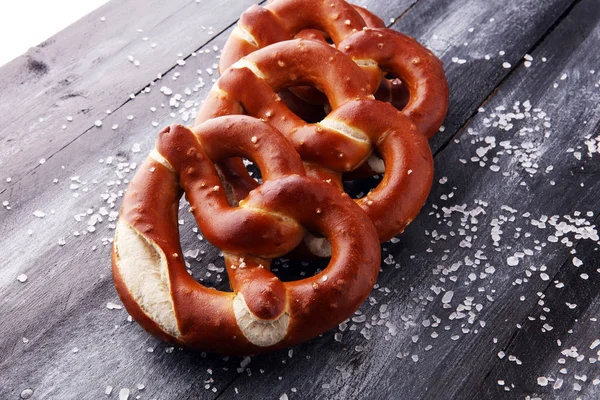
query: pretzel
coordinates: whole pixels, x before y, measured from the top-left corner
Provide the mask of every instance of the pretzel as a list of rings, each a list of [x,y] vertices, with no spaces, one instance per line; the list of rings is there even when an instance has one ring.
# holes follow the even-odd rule
[[[227,40],[220,58],[219,69],[221,73],[243,57],[257,50],[278,42],[292,39],[298,33],[307,29],[314,29],[325,32],[335,45],[351,34],[360,30],[366,26],[364,20],[356,9],[343,0],[276,0],[268,3],[265,7],[253,5],[242,14],[238,23]]]
[[[213,119],[190,130],[177,124],[161,130],[155,148],[132,180],[124,199],[113,247],[113,272],[118,293],[131,316],[149,332],[164,340],[191,348],[230,354],[249,355],[291,346],[325,332],[351,316],[365,299],[373,286],[379,271],[380,251],[375,229],[364,213],[345,195],[330,185],[305,176],[302,164],[290,143],[278,132],[267,124],[247,116],[230,116]],[[205,238],[222,250],[233,292],[224,292],[208,288],[195,281],[186,270],[179,239],[177,209],[182,192],[186,193],[193,214]],[[298,245],[306,230],[324,234],[332,243],[332,257],[327,267],[315,276],[292,282],[281,282],[270,270],[271,259],[286,253]],[[230,207],[213,163],[226,158],[242,156],[254,160],[260,165],[264,181],[262,185],[251,191],[238,207]]]
[[[196,124],[221,115],[246,114],[263,119],[284,134],[292,143],[304,161],[307,174],[330,182],[342,189],[341,173],[354,170],[368,159],[374,147],[383,158],[385,166],[385,177],[376,188],[357,202],[374,223],[381,241],[388,240],[403,230],[417,214],[428,196],[433,174],[432,155],[426,138],[408,118],[389,104],[373,100],[366,77],[352,60],[334,48],[319,42],[299,39],[277,43],[252,53],[224,72],[214,86],[197,115]],[[315,124],[308,124],[290,111],[276,93],[284,87],[311,84],[325,93],[333,109],[326,118]],[[219,164],[225,178],[232,186],[237,197],[241,198],[256,185],[239,159]],[[321,68],[326,62],[329,68]],[[348,77],[340,81],[339,77]]]
[[[328,107],[326,97],[320,92],[311,87],[294,87],[287,90],[282,90],[279,94],[292,111],[303,119],[309,122],[313,122],[325,118],[324,109]],[[377,100],[391,102],[397,109],[401,110],[406,104],[408,100],[408,93],[404,84],[403,86],[399,79],[390,80],[382,78],[379,86],[373,94]],[[352,5],[364,21],[367,27],[376,28],[385,28],[386,26],[382,19],[377,16],[366,9],[357,5]],[[316,29],[306,29],[296,34],[294,38],[300,38],[320,41],[326,44],[328,38],[324,32]]]
[[[273,0],[264,7],[253,5],[243,14],[224,47],[219,67],[222,72],[246,55],[271,44],[298,36],[320,41],[330,38],[336,47],[343,51],[356,40],[360,50],[346,52],[359,64],[368,78],[372,93],[377,93],[376,98],[392,102],[401,111],[408,102],[411,106],[404,112],[409,118],[413,118],[429,139],[436,133],[446,114],[448,103],[448,89],[441,61],[428,50],[413,39],[386,28],[382,20],[362,7],[352,5],[342,0]],[[324,99],[315,90],[296,89],[292,91],[308,104],[324,104]],[[387,32],[385,39],[392,38],[385,49],[374,48],[384,42],[377,36],[369,35],[366,40],[359,32],[368,28],[375,28],[378,33]],[[301,102],[285,97],[296,111],[312,120],[318,114],[310,107],[303,107]],[[397,76],[405,85],[394,79],[388,82],[382,78],[382,69]],[[420,88],[424,77],[428,77],[426,89]],[[407,59],[419,61],[409,65],[402,62]],[[391,54],[397,56],[398,60],[387,60]],[[360,39],[351,39],[358,33]],[[423,94],[433,95],[424,99]],[[430,97],[434,97],[437,101],[431,102]]]

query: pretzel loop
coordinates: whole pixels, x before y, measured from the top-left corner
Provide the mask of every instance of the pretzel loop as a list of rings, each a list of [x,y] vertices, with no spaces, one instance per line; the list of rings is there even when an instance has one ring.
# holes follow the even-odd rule
[[[126,194],[115,238],[113,253],[113,271],[118,292],[128,311],[147,330],[165,340],[195,348],[233,354],[252,354],[293,345],[326,331],[350,316],[366,298],[378,274],[380,258],[376,230],[359,207],[334,187],[304,176],[302,164],[288,141],[268,125],[249,117],[233,116],[214,119],[191,130],[178,125],[162,130],[155,149],[137,172]],[[183,190],[186,194],[199,227],[206,238],[222,246],[233,292],[224,292],[204,287],[187,273],[179,241],[177,208]],[[332,258],[327,267],[315,276],[293,282],[281,282],[270,270],[270,259],[291,249],[298,244],[306,229],[312,232],[321,233],[332,242]],[[213,164],[217,159],[247,156],[266,168],[263,172],[264,182],[236,207],[229,206]]]
[[[348,103],[333,111],[328,117],[366,134],[383,160],[383,164],[377,172],[384,173],[383,178],[379,184],[363,198],[356,200],[376,226],[381,242],[386,241],[404,230],[409,223],[415,218],[428,197],[433,177],[433,158],[427,140],[413,123],[391,104],[375,100],[356,100]]]
[[[320,123],[308,124],[289,110],[276,93],[284,87],[310,83],[321,89],[327,96],[333,107],[337,107],[351,100],[372,97],[367,83],[356,64],[334,48],[317,42],[302,40],[293,40],[272,45],[267,49],[259,50],[246,57],[224,72],[213,88],[196,117],[196,123],[200,123],[216,116],[243,113],[263,119],[283,133],[292,142],[304,161],[317,164],[332,171],[351,171],[367,159],[371,151],[371,146],[366,137],[359,132],[330,124],[327,118]],[[321,68],[324,63],[332,68]]]
[[[352,33],[360,30],[366,25],[357,10],[343,0],[288,0],[270,2],[264,7],[254,5],[242,14],[236,27],[225,44],[219,66],[219,70],[223,72],[238,60],[254,51],[280,41],[292,39],[300,30],[315,28],[325,32],[336,44]]]
[[[383,70],[398,76],[407,87],[409,94],[409,101],[402,111],[423,133],[428,138],[432,137],[437,131],[445,118],[448,106],[448,88],[441,62],[435,55],[412,38],[390,29],[380,28],[367,28],[348,37],[338,45],[338,49],[356,61],[368,64],[376,64]]]

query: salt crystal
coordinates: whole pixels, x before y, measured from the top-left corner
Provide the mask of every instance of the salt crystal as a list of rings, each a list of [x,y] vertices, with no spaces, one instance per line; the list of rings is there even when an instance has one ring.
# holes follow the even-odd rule
[[[44,218],[46,214],[43,212],[39,210],[35,210],[37,211],[34,211],[33,215],[38,218]]]
[[[130,389],[126,388],[122,388],[119,392],[119,400],[128,400],[130,395]]]
[[[453,291],[447,291],[442,298],[442,303],[447,304],[451,302],[453,297],[454,293]]]
[[[562,378],[557,378],[553,386],[553,389],[559,389],[561,388],[564,381]]]
[[[107,308],[111,310],[116,309],[122,309],[122,307],[121,305],[110,302],[108,302],[106,306]]]
[[[517,266],[519,263],[519,259],[515,256],[511,256],[507,258],[507,264],[510,266]]]
[[[240,368],[245,368],[250,364],[251,360],[251,358],[249,357],[244,357],[242,361],[240,363]]]

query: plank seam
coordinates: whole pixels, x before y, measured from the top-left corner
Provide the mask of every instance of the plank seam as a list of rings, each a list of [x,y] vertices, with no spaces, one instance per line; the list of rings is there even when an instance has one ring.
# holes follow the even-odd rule
[[[387,27],[389,28],[402,18],[412,10],[415,5],[421,1],[422,0],[417,0],[408,6],[408,8],[403,11],[398,17],[394,18],[394,21],[388,24]]]

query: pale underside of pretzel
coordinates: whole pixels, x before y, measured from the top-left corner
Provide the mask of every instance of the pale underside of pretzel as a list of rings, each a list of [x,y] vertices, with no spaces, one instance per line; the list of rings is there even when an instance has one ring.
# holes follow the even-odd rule
[[[191,130],[179,125],[161,131],[156,147],[134,177],[125,196],[113,248],[113,269],[117,290],[129,313],[148,331],[165,340],[193,348],[230,354],[253,354],[294,345],[326,331],[350,316],[366,298],[378,274],[380,258],[376,231],[364,213],[345,195],[332,186],[304,176],[302,164],[286,139],[268,125],[249,117],[234,116],[214,119]],[[224,292],[205,287],[193,279],[186,270],[178,232],[178,203],[183,190],[204,236],[223,250],[232,292]],[[284,254],[296,247],[307,230],[324,235],[332,243],[332,258],[326,269],[312,277],[292,282],[281,282],[270,270],[271,258]],[[253,190],[236,208],[229,205],[212,162],[233,156],[249,157],[263,167],[264,184]]]

